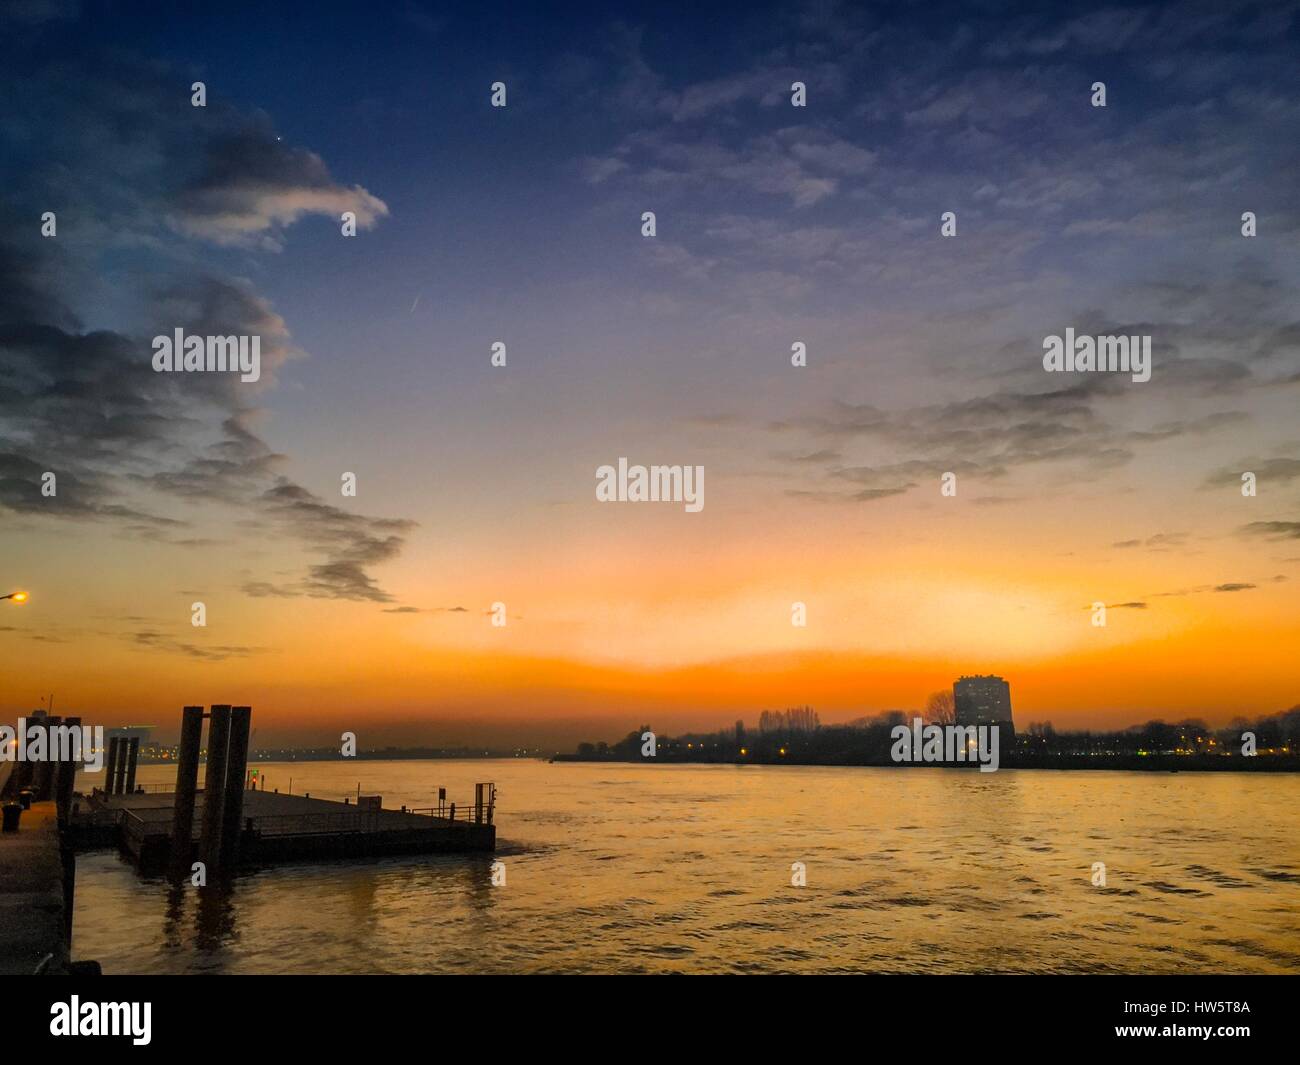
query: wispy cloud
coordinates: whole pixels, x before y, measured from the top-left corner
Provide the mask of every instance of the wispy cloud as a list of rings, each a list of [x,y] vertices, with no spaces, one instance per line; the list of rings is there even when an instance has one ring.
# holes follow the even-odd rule
[[[242,658],[258,653],[260,649],[252,647],[233,645],[208,645],[177,639],[164,633],[152,630],[142,630],[131,634],[131,640],[136,644],[149,649],[162,651],[172,654],[178,654],[205,661],[222,661],[233,658]]]
[[[1256,521],[1242,527],[1241,531],[1248,535],[1282,540],[1291,539],[1300,539],[1300,521]]]

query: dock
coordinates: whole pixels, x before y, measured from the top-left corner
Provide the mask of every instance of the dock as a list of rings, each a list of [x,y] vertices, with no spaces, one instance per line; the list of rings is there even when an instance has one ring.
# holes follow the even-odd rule
[[[0,772],[0,806],[4,806],[5,830],[0,832],[0,974],[86,974],[99,971],[96,962],[74,962],[70,956],[75,884],[75,852],[68,832],[77,762],[75,748],[53,743],[47,747],[48,758],[40,761],[5,761]],[[81,721],[78,717],[63,718],[39,711],[19,721],[20,731],[30,727],[62,735],[79,733]]]
[[[194,875],[230,877],[245,869],[282,861],[335,860],[432,853],[494,851],[495,784],[477,783],[473,804],[456,806],[440,788],[436,808],[385,810],[381,796],[357,794],[356,801],[339,802],[258,789],[247,769],[252,711],[247,705],[184,706],[174,785],[135,785],[139,742],[110,745],[104,789],[96,789],[73,809],[68,820],[69,834],[81,847],[116,844],[146,876],[165,872],[176,882]],[[197,786],[205,723],[208,736],[203,788]]]
[[[479,785],[481,801],[460,805],[445,803],[425,809],[384,809],[378,796],[361,796],[362,804],[248,789],[242,795],[242,823],[237,849],[239,867],[248,868],[281,862],[348,859],[453,852],[490,852],[495,849],[494,792],[491,785]],[[96,792],[86,799],[73,819],[73,829],[86,846],[115,843],[144,875],[166,872],[172,863],[177,793],[169,788],[114,795]],[[189,853],[177,856],[187,875],[192,862],[204,860],[201,824],[191,825]],[[205,792],[199,789],[195,796],[199,805],[205,805]]]
[[[30,975],[39,968],[52,974],[69,971],[69,947],[72,916],[70,850],[62,845],[55,802],[35,802],[23,814],[18,832],[0,833],[0,975]]]
[[[272,863],[369,859],[389,856],[494,851],[496,786],[490,782],[476,784],[473,802],[448,801],[444,789],[437,789],[437,804],[424,808],[385,809],[380,795],[362,795],[339,801],[258,789],[248,766],[251,707],[216,704],[206,711],[200,706],[184,707],[175,783],[138,785],[139,738],[115,737],[109,745],[103,786],[85,794],[73,792],[79,756],[74,748],[60,747],[57,757],[43,761],[0,762],[0,804],[5,806],[5,830],[0,833],[0,974],[98,974],[98,963],[70,958],[77,851],[114,846],[146,876],[166,874],[176,883],[190,882],[201,889],[214,879],[224,880]],[[21,722],[23,729],[79,729],[80,717],[64,719],[38,711]],[[205,722],[208,734],[203,788],[197,786]]]

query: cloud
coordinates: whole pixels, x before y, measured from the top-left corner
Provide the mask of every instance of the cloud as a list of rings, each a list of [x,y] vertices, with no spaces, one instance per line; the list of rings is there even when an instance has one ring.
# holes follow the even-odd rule
[[[665,98],[663,106],[676,123],[707,116],[716,111],[744,101],[772,104],[783,94],[788,99],[790,83],[796,78],[784,76],[794,71],[781,74],[766,70],[755,70],[736,75],[732,75],[692,84],[681,91]]]
[[[367,229],[389,213],[385,203],[360,186],[344,187],[333,180],[320,157],[304,148],[287,146],[266,126],[260,124],[236,130],[207,142],[201,172],[173,194],[169,202],[169,222],[184,234],[223,244],[280,246],[278,231],[308,214],[322,214],[337,221],[343,211],[355,212],[358,228]]]
[[[833,503],[849,501],[854,502],[869,502],[904,494],[916,484],[906,484],[875,488],[869,488],[848,492],[823,491],[804,489],[787,489],[785,494],[793,498],[803,498],[813,502]]]
[[[130,637],[135,644],[154,650],[160,650],[173,654],[180,654],[206,661],[222,661],[232,658],[246,657],[259,653],[258,648],[235,645],[205,645],[179,640],[154,630],[142,630],[134,633]]]
[[[628,164],[622,159],[611,156],[604,157],[592,157],[582,160],[581,167],[585,180],[594,185],[602,183],[627,168]]]
[[[1300,539],[1300,522],[1282,521],[1256,521],[1242,527],[1241,531],[1247,535],[1260,536],[1272,539]]]
[[[1127,548],[1144,547],[1155,550],[1169,549],[1183,546],[1186,540],[1186,533],[1157,533],[1143,539],[1132,539],[1115,542],[1111,545],[1116,548]]]
[[[606,184],[616,177],[650,193],[677,190],[689,193],[721,187],[787,199],[796,207],[807,208],[837,194],[844,179],[859,179],[875,170],[877,153],[818,126],[792,126],[760,134],[719,131],[703,139],[698,135],[685,136],[679,128],[671,125],[631,133],[605,154],[583,158],[579,166],[591,184]]]
[[[117,57],[84,63],[71,81],[51,63],[29,74],[23,90],[30,110],[61,130],[45,158],[15,159],[15,180],[2,190],[6,209],[34,218],[49,198],[72,195],[85,219],[110,219],[113,226],[85,225],[49,241],[29,225],[0,230],[0,418],[6,428],[0,451],[0,510],[29,519],[110,522],[135,535],[178,546],[211,544],[211,538],[189,535],[192,506],[225,504],[272,526],[318,556],[298,580],[279,585],[254,578],[245,585],[250,595],[302,595],[376,601],[391,599],[369,571],[399,554],[412,521],[369,517],[326,504],[284,474],[288,457],[272,450],[256,431],[260,398],[289,359],[301,356],[282,318],[248,281],[219,273],[184,237],[269,248],[303,214],[357,209],[359,224],[371,224],[387,210],[364,190],[336,184],[317,155],[282,144],[265,121],[213,105],[200,122],[176,120],[177,77],[159,67]],[[262,378],[256,385],[240,382],[237,375],[155,373],[150,339],[178,328],[199,335],[257,335],[261,342]],[[131,319],[105,329],[82,319],[96,313],[101,258],[123,240],[129,248],[135,308]],[[0,90],[25,74],[17,67],[0,73]],[[41,492],[48,472],[56,476],[56,494]]]
[[[244,584],[241,590],[247,595],[254,598],[294,598],[302,593],[290,588],[282,587],[266,581],[249,581]]]
[[[1243,459],[1234,467],[1221,468],[1208,475],[1201,486],[1206,489],[1241,486],[1243,473],[1254,472],[1258,484],[1286,485],[1300,478],[1300,459],[1280,457],[1271,459]]]
[[[1215,585],[1202,585],[1194,587],[1154,593],[1150,593],[1149,598],[1184,597],[1194,595],[1210,593],[1233,593],[1256,589],[1258,584],[1247,582],[1226,582]],[[1270,583],[1286,582],[1287,578],[1283,574],[1266,579]]]
[[[1127,433],[1127,439],[1136,442],[1153,442],[1214,432],[1220,429],[1245,423],[1250,420],[1249,415],[1240,411],[1214,412],[1196,419],[1185,419],[1160,423],[1147,430],[1135,430]]]
[[[796,463],[810,463],[817,464],[840,461],[843,457],[838,450],[822,448],[811,452],[778,456],[788,461]]]
[[[1070,385],[1060,390],[1039,392],[1002,391],[972,398],[892,410],[837,399],[819,412],[769,426],[774,432],[800,432],[816,439],[834,441],[836,448],[818,448],[810,454],[828,456],[824,473],[830,485],[813,493],[833,498],[835,482],[846,481],[858,487],[838,493],[847,501],[863,501],[895,495],[950,471],[962,478],[999,479],[1018,467],[1048,463],[1082,463],[1092,473],[1128,463],[1133,452],[1096,443],[1105,436],[1106,425],[1093,408],[1096,392],[1092,384]],[[874,452],[900,456],[871,465],[845,466],[837,457],[858,439],[870,442]],[[806,466],[809,459],[795,457],[789,460]]]
[[[313,493],[285,478],[281,478],[255,500],[255,505],[284,531],[325,553],[326,561],[311,566],[304,580],[288,585],[276,586],[258,582],[256,595],[299,596],[389,602],[394,598],[381,589],[368,572],[368,568],[395,558],[404,546],[404,535],[416,527],[411,520],[366,517],[325,502]]]

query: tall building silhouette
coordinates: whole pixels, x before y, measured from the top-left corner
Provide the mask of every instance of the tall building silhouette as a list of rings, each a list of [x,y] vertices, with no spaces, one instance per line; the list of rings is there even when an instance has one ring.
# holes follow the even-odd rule
[[[955,716],[957,725],[997,725],[1005,728],[1013,737],[1015,732],[1010,698],[1009,683],[999,676],[991,675],[961,676],[953,685]]]

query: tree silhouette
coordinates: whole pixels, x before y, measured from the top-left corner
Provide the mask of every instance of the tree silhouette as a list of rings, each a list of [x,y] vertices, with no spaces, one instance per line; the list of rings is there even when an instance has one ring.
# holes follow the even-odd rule
[[[951,689],[945,689],[932,693],[927,699],[925,711],[928,723],[942,725],[954,724],[956,720],[954,698]]]

